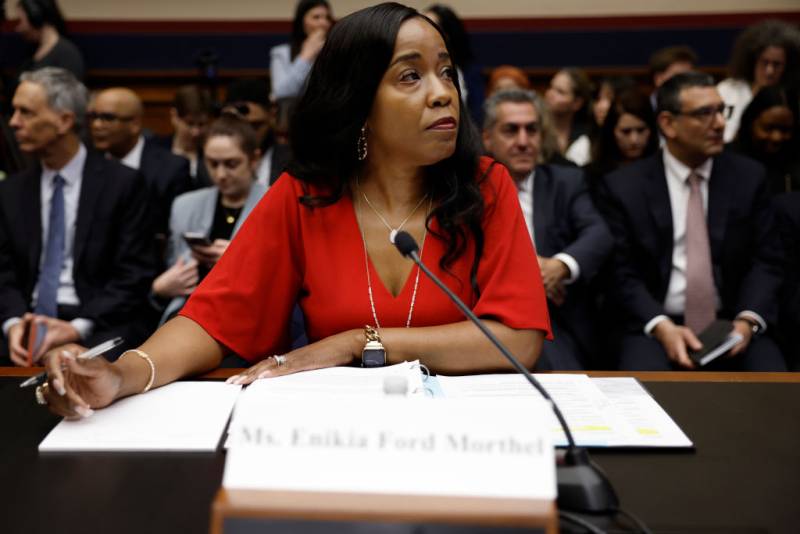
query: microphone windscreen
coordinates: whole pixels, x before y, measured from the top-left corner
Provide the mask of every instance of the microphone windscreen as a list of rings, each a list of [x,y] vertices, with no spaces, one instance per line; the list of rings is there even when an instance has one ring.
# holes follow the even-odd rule
[[[412,236],[408,233],[404,231],[399,231],[395,237],[394,244],[399,251],[404,257],[408,257],[413,252],[418,251],[418,245]]]

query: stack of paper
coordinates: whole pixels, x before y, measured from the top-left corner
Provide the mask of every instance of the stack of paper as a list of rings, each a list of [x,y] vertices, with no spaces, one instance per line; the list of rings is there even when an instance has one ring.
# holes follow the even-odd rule
[[[692,443],[668,415],[639,383],[634,378],[611,378],[591,379],[585,375],[561,374],[537,374],[536,377],[560,408],[578,445],[593,447],[692,447]],[[540,396],[521,374],[498,374],[455,377],[438,376],[437,380],[444,396],[450,398],[489,397],[519,397]],[[555,445],[567,445],[566,438],[554,414],[551,414],[549,422]]]
[[[73,421],[63,420],[52,430],[39,446],[39,451],[212,451],[216,450],[241,387],[218,382],[177,382],[151,391],[147,393],[123,399],[87,418]]]

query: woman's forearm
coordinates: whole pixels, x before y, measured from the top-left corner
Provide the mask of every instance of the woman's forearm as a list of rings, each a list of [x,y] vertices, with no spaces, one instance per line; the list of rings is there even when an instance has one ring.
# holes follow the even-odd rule
[[[184,377],[209,371],[218,367],[225,353],[224,348],[196,323],[188,318],[178,316],[157,330],[139,349],[150,357],[155,367],[154,387],[164,385]],[[119,398],[142,392],[150,377],[150,367],[146,360],[134,353],[127,352],[114,364],[122,376]]]
[[[400,328],[381,329],[382,342],[386,349],[389,363],[396,363],[405,360],[420,359],[432,372],[456,374],[504,371],[514,369],[511,365],[497,349],[473,323],[465,321],[446,325],[408,329]],[[533,330],[519,330],[508,327],[499,322],[489,320],[483,322],[527,369],[532,369],[541,351],[544,335],[543,331]]]

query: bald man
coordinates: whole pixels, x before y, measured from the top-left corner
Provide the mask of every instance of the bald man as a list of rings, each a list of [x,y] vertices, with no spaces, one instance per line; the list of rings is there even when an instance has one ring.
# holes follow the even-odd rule
[[[166,242],[171,204],[176,196],[188,190],[191,186],[191,180],[188,160],[173,154],[168,150],[145,138],[142,133],[143,106],[139,97],[129,88],[111,88],[98,92],[91,104],[88,116],[92,141],[96,149],[117,160],[129,167],[140,171],[145,180],[155,221],[156,241],[161,244]]]

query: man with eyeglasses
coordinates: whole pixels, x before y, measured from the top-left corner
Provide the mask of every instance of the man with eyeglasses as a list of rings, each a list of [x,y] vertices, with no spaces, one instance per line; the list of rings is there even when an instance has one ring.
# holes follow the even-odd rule
[[[658,124],[666,141],[663,151],[605,176],[609,224],[617,242],[614,257],[614,296],[625,316],[619,318],[626,329],[620,344],[620,368],[627,370],[663,370],[696,368],[688,353],[703,348],[697,336],[718,319],[728,319],[742,339],[728,354],[709,364],[715,369],[785,371],[785,362],[767,327],[776,320],[777,289],[780,283],[780,267],[767,234],[771,217],[764,168],[754,161],[723,150],[723,134],[728,110],[709,75],[696,72],[678,74],[658,88]]]
[[[576,168],[542,163],[559,151],[544,103],[534,92],[520,89],[506,89],[494,93],[484,104],[483,140],[485,149],[508,169],[517,186],[521,208],[537,253],[547,295],[554,341],[545,343],[537,366],[537,370],[582,370],[590,364],[596,344],[593,315],[593,296],[589,286],[613,247],[612,235],[591,201],[582,171]]]
[[[0,347],[0,365],[7,365],[6,355],[17,365],[37,364],[48,349],[72,343],[90,346],[116,336],[124,337],[127,346],[137,346],[148,333],[138,318],[146,313],[146,295],[155,271],[148,205],[141,177],[135,171],[85,148],[79,134],[84,126],[87,101],[87,89],[66,69],[48,67],[23,74],[12,101],[13,111],[10,124],[21,151],[36,159],[32,166],[0,182],[0,319],[4,340]]]
[[[275,107],[269,100],[270,86],[266,79],[240,79],[232,82],[228,87],[224,106],[222,110],[223,114],[231,115],[243,119],[251,125],[256,133],[260,151],[260,158],[256,169],[255,176],[257,182],[268,187],[277,179],[284,170],[289,158],[288,146],[276,143],[274,132]]]
[[[97,150],[133,169],[139,170],[143,177],[148,191],[153,216],[156,223],[154,228],[156,241],[162,249],[168,233],[170,209],[173,201],[177,196],[190,189],[192,185],[188,159],[175,155],[152,140],[144,137],[142,124],[143,108],[142,103],[138,96],[130,89],[120,87],[107,89],[99,92],[91,104],[87,117],[93,144]]]

